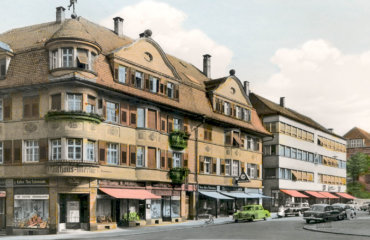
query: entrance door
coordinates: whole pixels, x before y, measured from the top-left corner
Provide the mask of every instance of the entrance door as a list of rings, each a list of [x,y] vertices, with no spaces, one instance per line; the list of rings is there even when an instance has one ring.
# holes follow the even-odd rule
[[[6,228],[5,213],[5,198],[1,197],[0,198],[0,230],[4,230]]]
[[[163,221],[171,221],[171,198],[166,196],[162,198],[162,215]]]
[[[69,199],[66,203],[66,210],[67,224],[68,228],[80,228],[80,201],[70,200]]]
[[[59,199],[59,207],[60,211],[59,215],[60,217],[59,222],[60,224],[59,229],[81,229],[88,230],[89,216],[89,196],[86,194],[60,194]]]

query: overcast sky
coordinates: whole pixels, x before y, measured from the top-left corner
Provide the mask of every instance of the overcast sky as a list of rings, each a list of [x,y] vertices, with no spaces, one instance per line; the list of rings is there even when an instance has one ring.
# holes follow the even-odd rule
[[[202,55],[208,53],[212,55],[212,78],[227,76],[230,69],[235,69],[238,79],[249,81],[253,92],[277,102],[280,96],[286,96],[286,105],[312,118],[328,128],[334,128],[335,132],[342,135],[356,125],[370,132],[370,1],[325,0],[166,0],[78,0],[77,14],[107,27],[113,28],[113,17],[120,16],[124,19],[124,33],[134,39],[147,28],[153,31],[153,39],[157,41],[166,52],[188,61],[202,69]],[[0,32],[23,26],[45,22],[54,21],[56,6],[68,6],[69,0],[1,0],[0,19]],[[66,11],[69,18],[71,12]]]

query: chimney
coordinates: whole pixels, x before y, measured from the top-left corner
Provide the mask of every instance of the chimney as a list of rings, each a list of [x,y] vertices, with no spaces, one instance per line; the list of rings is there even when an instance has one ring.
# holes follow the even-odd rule
[[[114,23],[114,32],[119,36],[123,36],[123,23],[124,19],[120,17],[115,17],[114,19],[113,17]]]
[[[203,56],[203,73],[209,78],[211,78],[211,66],[210,61],[211,55],[207,54],[206,54],[204,55]]]
[[[285,107],[285,97],[280,97],[280,105],[281,107]]]
[[[249,82],[248,81],[244,81],[244,90],[247,96],[249,96],[250,90]]]
[[[65,8],[61,6],[59,7],[57,7],[56,10],[56,22],[59,23],[59,24],[64,22],[65,18]]]

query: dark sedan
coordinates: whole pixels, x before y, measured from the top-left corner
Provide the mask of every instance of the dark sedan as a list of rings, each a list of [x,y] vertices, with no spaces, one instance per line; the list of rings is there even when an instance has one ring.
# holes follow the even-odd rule
[[[310,221],[316,221],[325,222],[329,220],[337,220],[340,214],[340,211],[327,204],[314,204],[309,210],[305,211],[303,217],[306,221],[306,223],[310,223]]]

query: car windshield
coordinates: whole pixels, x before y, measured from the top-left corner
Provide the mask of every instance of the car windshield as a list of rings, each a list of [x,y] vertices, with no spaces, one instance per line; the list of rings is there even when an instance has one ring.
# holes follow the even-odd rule
[[[324,211],[324,206],[316,205],[317,206],[312,206],[311,210],[314,211]]]
[[[250,211],[255,209],[251,206],[246,206],[248,207],[244,207],[245,212],[246,211]]]

